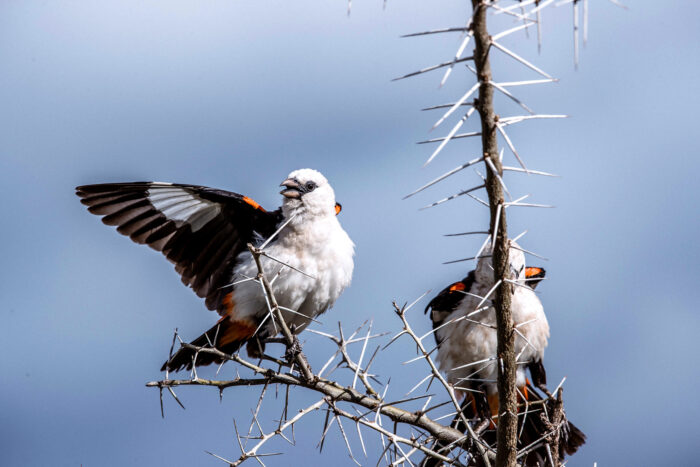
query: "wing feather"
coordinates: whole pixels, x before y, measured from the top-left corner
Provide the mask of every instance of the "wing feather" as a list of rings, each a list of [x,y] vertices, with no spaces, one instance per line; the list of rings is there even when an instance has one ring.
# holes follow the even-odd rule
[[[430,316],[434,330],[442,325],[451,313],[456,309],[459,304],[466,296],[463,292],[469,292],[475,280],[475,271],[470,271],[466,277],[460,281],[449,285],[430,301],[425,310],[426,314],[430,310]],[[441,340],[436,331],[434,335],[437,347],[441,346]]]
[[[248,242],[255,242],[257,238],[265,238],[272,234],[282,219],[281,210],[267,212],[249,198],[236,193],[199,186],[149,182],[124,183],[89,185],[77,187],[76,192],[91,213],[101,216],[105,224],[117,227],[118,232],[129,237],[136,243],[145,244],[162,253],[173,263],[184,284],[191,286],[197,295],[204,298],[207,308],[222,311],[223,292],[231,281],[236,259],[240,252],[244,251]]]

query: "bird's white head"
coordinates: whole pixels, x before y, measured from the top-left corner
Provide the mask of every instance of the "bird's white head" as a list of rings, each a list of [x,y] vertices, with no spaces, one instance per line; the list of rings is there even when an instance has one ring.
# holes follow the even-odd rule
[[[286,216],[297,215],[308,218],[335,216],[338,211],[335,199],[335,193],[325,177],[318,171],[306,168],[293,171],[281,184],[285,188],[280,192],[284,198],[282,207]]]
[[[509,277],[511,280],[518,281],[524,284],[524,279],[526,278],[525,257],[517,243],[513,241],[509,241],[510,246],[509,253]],[[479,260],[475,273],[477,282],[490,285],[494,284],[494,272],[492,264],[492,250],[490,244],[484,250],[482,256]]]

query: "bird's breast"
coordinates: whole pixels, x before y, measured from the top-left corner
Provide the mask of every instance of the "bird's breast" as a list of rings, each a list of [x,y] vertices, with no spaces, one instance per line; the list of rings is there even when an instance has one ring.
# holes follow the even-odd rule
[[[261,263],[268,281],[272,284],[272,290],[279,305],[291,311],[282,310],[289,325],[305,326],[313,318],[330,308],[350,282],[353,270],[353,245],[346,233],[342,229],[323,232],[289,230],[280,233],[279,237],[265,248],[266,256],[261,257]],[[239,284],[235,291],[238,306],[247,308],[246,314],[259,314],[267,312],[267,305],[260,286],[255,280]],[[240,255],[234,273],[240,278],[253,277],[259,272],[249,251]]]

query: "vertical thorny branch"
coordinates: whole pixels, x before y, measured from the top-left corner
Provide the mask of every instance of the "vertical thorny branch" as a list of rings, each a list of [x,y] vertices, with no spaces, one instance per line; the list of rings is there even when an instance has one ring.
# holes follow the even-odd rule
[[[516,459],[517,433],[516,361],[514,345],[514,326],[511,309],[511,290],[513,286],[507,282],[509,267],[509,253],[505,203],[503,188],[499,179],[503,174],[502,164],[498,153],[497,130],[497,116],[494,109],[491,67],[489,58],[491,42],[487,27],[487,3],[483,0],[472,0],[473,11],[472,28],[475,43],[474,60],[479,87],[479,93],[475,104],[481,120],[482,155],[486,164],[486,184],[490,213],[490,230],[492,237],[492,257],[494,272],[494,283],[499,284],[494,294],[494,307],[496,312],[497,332],[499,414],[497,440],[498,446],[496,462],[497,467],[514,466]]]
[[[462,115],[445,136],[420,142],[438,144],[426,163],[433,161],[449,142],[481,136],[480,151],[465,162],[407,195],[412,196],[469,167],[483,163],[483,182],[426,206],[431,207],[466,196],[489,208],[489,228],[460,233],[487,236],[476,256],[455,261],[479,260],[490,242],[495,284],[481,300],[473,313],[465,317],[455,318],[420,336],[409,321],[409,313],[424,294],[411,304],[393,306],[401,328],[382,346],[373,343],[388,333],[372,333],[372,324],[367,322],[349,334],[339,322],[337,333],[308,329],[305,336],[326,338],[333,349],[330,356],[306,356],[293,330],[286,325],[282,310],[299,313],[279,305],[274,295],[274,283],[279,274],[306,274],[265,253],[270,239],[259,245],[247,245],[258,267],[257,276],[244,279],[257,281],[268,306],[268,317],[282,335],[266,342],[285,346],[279,357],[264,353],[256,362],[237,354],[227,355],[210,346],[198,347],[180,341],[181,345],[200,353],[213,353],[231,363],[236,377],[218,380],[200,378],[194,369],[189,379],[171,379],[167,371],[164,379],[146,384],[161,391],[167,390],[181,406],[174,389],[180,386],[210,386],[220,391],[262,387],[246,433],[234,425],[239,455],[233,461],[211,454],[234,467],[253,458],[264,466],[262,458],[275,454],[262,452],[274,438],[295,444],[295,427],[310,414],[320,412],[323,420],[318,446],[321,450],[330,432],[342,438],[349,457],[358,465],[361,454],[372,465],[415,465],[424,459],[444,465],[513,467],[535,449],[547,449],[547,465],[559,466],[558,442],[565,419],[559,386],[548,399],[524,403],[520,416],[541,417],[548,432],[526,445],[518,445],[518,399],[516,381],[515,333],[523,337],[511,314],[511,293],[515,284],[510,278],[509,249],[516,247],[508,238],[506,212],[509,207],[547,207],[523,201],[527,196],[513,199],[504,181],[504,172],[552,175],[542,171],[527,169],[506,131],[510,126],[534,119],[564,118],[563,115],[537,114],[514,95],[513,87],[550,83],[557,80],[503,45],[503,38],[535,26],[539,45],[541,34],[542,10],[554,0],[471,0],[472,15],[465,24],[407,35],[462,34],[458,48],[450,59],[398,78],[402,79],[437,70],[445,70],[439,86],[443,86],[456,66],[469,68],[477,79],[457,101],[433,106],[423,110],[447,109],[433,129],[455,114]],[[497,364],[499,405],[496,443],[486,441],[491,420],[466,418],[458,391],[440,371],[435,361],[434,333],[441,327],[450,326],[462,319],[497,330],[497,356],[464,366]],[[416,356],[402,363],[416,369],[407,378],[414,378],[415,385],[404,387],[391,383],[392,374],[378,375],[371,370],[382,351],[402,338],[414,348]],[[491,50],[503,57],[515,61],[541,76],[537,79],[498,83],[491,74]],[[526,115],[498,116],[494,104],[494,93],[514,102]],[[261,417],[261,410],[272,394],[284,394],[283,402],[273,399],[281,415],[272,422]],[[486,20],[494,14],[514,21],[516,25],[490,36]],[[299,388],[317,395],[315,402],[297,409],[291,388]],[[493,307],[496,313],[496,325],[481,322],[471,315]],[[520,166],[503,165],[504,153],[498,149],[498,136]],[[265,265],[267,260],[283,264],[282,271],[273,277],[265,276]],[[458,133],[475,113],[479,116],[478,128]],[[584,11],[584,42],[587,16],[587,0],[582,0]],[[474,193],[483,188],[488,193],[485,201]],[[579,0],[563,0],[560,4],[572,3],[576,9]],[[474,47],[471,56],[466,47]]]

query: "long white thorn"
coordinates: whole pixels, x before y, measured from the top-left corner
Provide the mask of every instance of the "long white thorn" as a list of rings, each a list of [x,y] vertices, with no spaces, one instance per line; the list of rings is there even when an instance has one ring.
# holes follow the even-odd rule
[[[518,203],[523,200],[528,198],[532,195],[529,194],[527,194],[520,197],[515,200],[511,201],[510,204],[514,204]]]
[[[444,104],[436,105],[428,107],[421,109],[421,111],[426,111],[452,107],[455,103],[447,103],[449,104]],[[473,106],[473,102],[466,102],[461,105],[463,106]]]
[[[515,237],[516,238],[511,239],[512,242],[516,242],[525,235],[528,231],[529,230],[526,230],[524,231]]]
[[[477,260],[481,257],[479,256],[474,256],[472,257],[462,258],[460,259],[447,261],[442,263],[444,265],[453,264],[466,261]],[[486,255],[482,257],[487,257],[491,255]],[[466,295],[470,295],[472,294],[468,294]]]
[[[396,81],[408,78],[450,65],[454,63],[459,63],[474,59],[470,55],[469,57],[465,57],[455,61],[450,61],[427,67],[422,69],[402,76],[397,78],[392,79],[392,81]]]
[[[493,243],[496,243],[498,236],[499,225],[501,213],[503,208],[503,206],[500,202],[497,206],[496,211],[493,230],[492,234]]]
[[[500,278],[489,291],[482,299],[479,303],[475,308],[476,309],[465,316],[470,317],[475,314],[483,310],[482,305],[497,288],[503,282]]]
[[[629,8],[623,4],[616,0],[609,0],[610,2],[619,7],[623,9],[628,10]]]
[[[503,204],[507,207],[515,206],[516,207],[527,207],[546,208],[553,208],[556,206],[552,205],[539,204],[531,203],[520,203],[512,202]]]
[[[363,345],[360,356],[356,365],[356,369],[352,385],[353,390],[355,388],[356,382],[358,377],[365,353],[366,348],[371,334],[372,324],[370,322],[366,337],[365,337]]]
[[[461,236],[471,235],[480,234],[487,234],[490,232],[486,231],[472,231],[468,232],[464,232],[451,234],[445,234],[444,236],[448,237]]]
[[[569,115],[559,114],[533,114],[529,115],[520,115],[504,117],[499,117],[499,123],[503,126],[507,126],[522,122],[527,120],[546,119],[558,119],[569,118]]]
[[[452,319],[445,322],[426,333],[418,339],[422,342],[423,339],[432,334],[433,334],[442,328],[448,325],[450,325],[460,321],[466,319],[464,316],[460,316],[462,317]],[[421,358],[425,358],[425,355],[421,355],[415,359],[414,360]]]
[[[482,257],[482,254],[485,250],[488,244],[491,242],[492,236],[489,234],[484,240],[481,245],[477,253],[475,258],[478,259]]]
[[[497,179],[501,185],[503,189],[512,201],[512,197],[509,191],[502,178],[499,174],[496,168],[490,158],[491,157],[488,157],[484,159],[487,165]]]
[[[473,35],[472,31],[469,31],[460,45],[456,53],[452,63],[446,71],[441,81],[439,86],[442,87],[445,83],[450,75],[456,63],[461,57],[461,56]],[[471,19],[467,26],[467,30],[471,23]]]
[[[286,307],[280,306],[279,305],[279,309],[282,310],[298,315],[299,315],[314,322],[314,323],[321,324],[322,326],[323,323],[313,318],[312,317],[297,311]]]
[[[406,313],[421,300],[431,291],[429,290],[419,296],[419,297],[409,304],[403,309],[404,313]]]
[[[405,196],[403,199],[406,199],[422,191],[435,184],[456,173],[466,168],[479,162],[484,159],[481,157],[472,160],[453,169],[449,171],[428,183],[419,188],[413,192]]]
[[[278,263],[288,267],[293,270],[313,279],[317,279],[315,277],[293,266],[292,266],[285,262],[270,255],[263,251],[260,254]]]
[[[538,54],[542,53],[541,52],[542,44],[542,22],[541,11],[537,9],[536,14],[537,30],[537,34]]]
[[[491,44],[495,47],[516,60],[520,62],[529,68],[546,77],[546,78],[553,79],[553,77],[526,60],[503,46],[496,42],[492,41]]]
[[[530,85],[558,82],[559,80],[555,78],[549,79],[525,80],[518,81],[504,82],[495,83],[503,87]]]
[[[588,0],[583,0],[583,42],[584,48],[585,48],[587,44],[588,34]]]
[[[431,130],[436,128],[460,106],[479,88],[481,82],[477,82],[439,119],[433,126]]]
[[[426,381],[430,378],[434,376],[432,373],[430,373],[420,381],[406,394],[407,396],[409,395],[419,387]]]
[[[523,29],[527,29],[529,25],[527,19],[524,19],[525,23],[523,24],[501,32],[497,34],[492,37],[492,40],[498,40]],[[532,22],[534,21],[530,20],[528,21]]]
[[[426,31],[415,33],[406,34],[399,37],[404,38],[415,37],[419,36],[435,34],[451,32],[467,32],[467,27],[454,27],[452,28],[445,28]]]
[[[450,369],[450,371],[453,371],[470,367],[475,365],[492,361],[496,359],[496,357],[490,357],[488,358],[463,365]]]
[[[481,135],[481,132],[470,132],[468,133],[464,133],[455,135],[450,139],[458,139],[477,136]],[[443,141],[447,138],[442,137],[422,141],[420,141],[416,144],[423,144],[439,142]]]
[[[421,210],[430,208],[451,200],[461,196],[485,187],[485,185],[483,184],[465,190],[458,193],[442,199],[429,205],[423,207]]]
[[[296,214],[294,214],[277,229],[258,249],[262,250],[281,232],[296,216]]]
[[[438,147],[424,164],[423,167],[427,166],[441,151],[453,137],[466,121],[473,113],[475,111],[475,107],[469,108],[469,110],[451,130]]]
[[[531,174],[552,177],[559,177],[559,175],[553,174],[546,172],[529,169],[527,171],[521,168],[517,167],[504,166],[502,167],[504,171],[511,171]]]
[[[511,244],[510,248],[512,248],[523,252],[524,253],[531,255],[546,261],[549,261],[549,259],[545,257],[533,252]]]
[[[537,0],[525,0],[525,1],[517,3],[507,7],[499,7],[499,11],[498,11],[493,15],[498,15],[500,11],[500,13],[505,13],[505,12],[514,10],[522,7],[532,5],[530,4],[536,3]],[[497,5],[495,4],[489,4],[490,7],[494,7]]]
[[[474,195],[470,193],[468,193],[467,196],[468,196],[482,205],[488,208],[489,208],[489,204],[483,200]]]
[[[573,3],[573,24],[574,46],[574,60],[575,68],[578,69],[579,61],[579,14],[578,1],[574,0]]]
[[[534,115],[534,111],[533,111],[525,104],[507,90],[498,84],[493,82],[490,83],[495,87],[495,88],[515,102],[529,113]]]
[[[496,11],[495,15],[500,14],[506,14],[514,17],[518,19],[518,20],[527,21],[534,23],[536,21],[529,18],[526,14],[518,13],[513,11],[507,10],[501,7],[494,3],[495,4],[489,4],[489,7],[494,9]]]
[[[530,36],[529,33],[528,23],[527,19],[523,19],[523,23],[525,26],[525,36],[528,40]],[[525,15],[525,8],[521,6],[520,10],[521,14]]]
[[[508,136],[505,131],[500,124],[497,124],[496,127],[503,137],[514,155],[523,169],[524,169],[527,174],[529,171],[518,154],[513,144]]]

